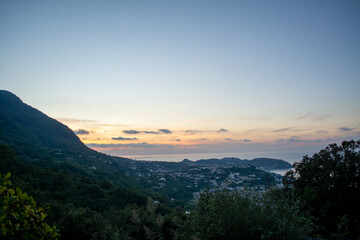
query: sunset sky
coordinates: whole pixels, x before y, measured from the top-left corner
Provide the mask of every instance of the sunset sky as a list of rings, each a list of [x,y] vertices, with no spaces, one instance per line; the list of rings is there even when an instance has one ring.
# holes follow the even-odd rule
[[[360,138],[360,1],[219,1],[211,0],[171,1],[167,0],[139,1],[107,1],[93,0],[35,1],[0,0],[0,89],[11,91],[28,104],[69,126],[85,144],[94,149],[119,156],[149,154],[219,153],[239,152],[294,151],[309,153],[319,150],[330,143]]]

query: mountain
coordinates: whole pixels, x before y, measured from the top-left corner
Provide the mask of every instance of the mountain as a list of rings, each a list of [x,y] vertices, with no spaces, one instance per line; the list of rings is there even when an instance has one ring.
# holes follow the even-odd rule
[[[20,98],[8,91],[0,90],[0,141],[6,143],[11,146],[24,145],[30,145],[52,149],[65,149],[79,152],[91,150],[86,147],[74,133],[68,127],[54,119],[49,117],[38,110],[22,102]]]
[[[0,144],[4,144],[13,149],[21,162],[27,162],[37,166],[54,168],[59,168],[72,174],[92,177],[98,179],[108,179],[114,183],[122,185],[132,186],[137,183],[129,179],[123,174],[130,169],[129,163],[135,160],[125,158],[109,156],[91,149],[84,145],[70,128],[36,109],[22,102],[22,100],[12,93],[4,90],[0,90]]]
[[[83,167],[92,167],[101,168],[107,172],[115,168],[122,169],[129,167],[129,163],[135,160],[133,160],[117,157],[111,157],[93,150],[84,145],[71,129],[65,125],[24,103],[19,97],[8,91],[0,90],[0,141],[8,145],[19,153],[28,158],[33,155],[32,151],[36,148],[37,155],[40,151],[47,151],[47,154],[62,160],[66,159],[71,162],[77,162]],[[292,165],[282,160],[266,158],[259,158],[251,160],[242,160],[238,158],[224,158],[222,159],[202,159],[194,162],[186,159],[180,163],[188,165],[209,165],[232,166],[254,166],[265,170],[274,169],[290,169]]]
[[[237,158],[232,158],[225,158],[219,159],[215,158],[209,159],[203,159],[195,161],[187,160],[189,159],[184,159],[181,163],[189,165],[193,165],[206,166],[212,165],[221,166],[253,166],[262,169],[266,170],[283,169],[288,169],[292,168],[292,165],[284,160],[267,158],[256,158],[252,160],[244,160]]]

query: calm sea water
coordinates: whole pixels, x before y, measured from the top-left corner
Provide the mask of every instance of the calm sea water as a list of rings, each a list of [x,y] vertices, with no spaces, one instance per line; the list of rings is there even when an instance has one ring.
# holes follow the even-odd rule
[[[237,152],[233,153],[211,153],[189,154],[178,154],[156,155],[140,155],[122,156],[138,160],[153,161],[179,162],[185,159],[188,159],[194,161],[202,159],[216,158],[235,157],[242,159],[246,159],[251,160],[251,159],[264,157],[265,158],[271,158],[284,160],[290,163],[293,163],[301,161],[303,156],[306,155],[312,156],[315,153],[309,152]]]

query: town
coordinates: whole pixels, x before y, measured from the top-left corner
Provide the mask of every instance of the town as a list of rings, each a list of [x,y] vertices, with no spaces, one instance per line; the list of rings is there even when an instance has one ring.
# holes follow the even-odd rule
[[[159,192],[167,193],[173,200],[178,200],[192,202],[199,193],[206,190],[211,191],[218,190],[241,191],[249,191],[261,193],[265,191],[268,187],[282,187],[282,176],[274,173],[264,171],[253,166],[221,166],[217,165],[203,166],[191,166],[181,163],[154,162],[140,161],[131,161],[131,170],[126,171],[126,175],[134,177],[147,188]]]

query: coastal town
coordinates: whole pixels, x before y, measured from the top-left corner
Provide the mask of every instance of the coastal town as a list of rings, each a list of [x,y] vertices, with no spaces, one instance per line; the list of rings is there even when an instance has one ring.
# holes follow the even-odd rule
[[[191,201],[202,191],[226,190],[233,191],[249,191],[261,193],[265,191],[268,187],[282,187],[282,176],[278,174],[273,173],[259,169],[253,166],[211,165],[206,166],[188,165],[180,163],[153,162],[137,161],[132,161],[130,169],[126,173],[126,175],[135,177],[137,181],[142,182],[146,187],[159,192],[166,192],[171,196],[173,200],[186,200]]]

